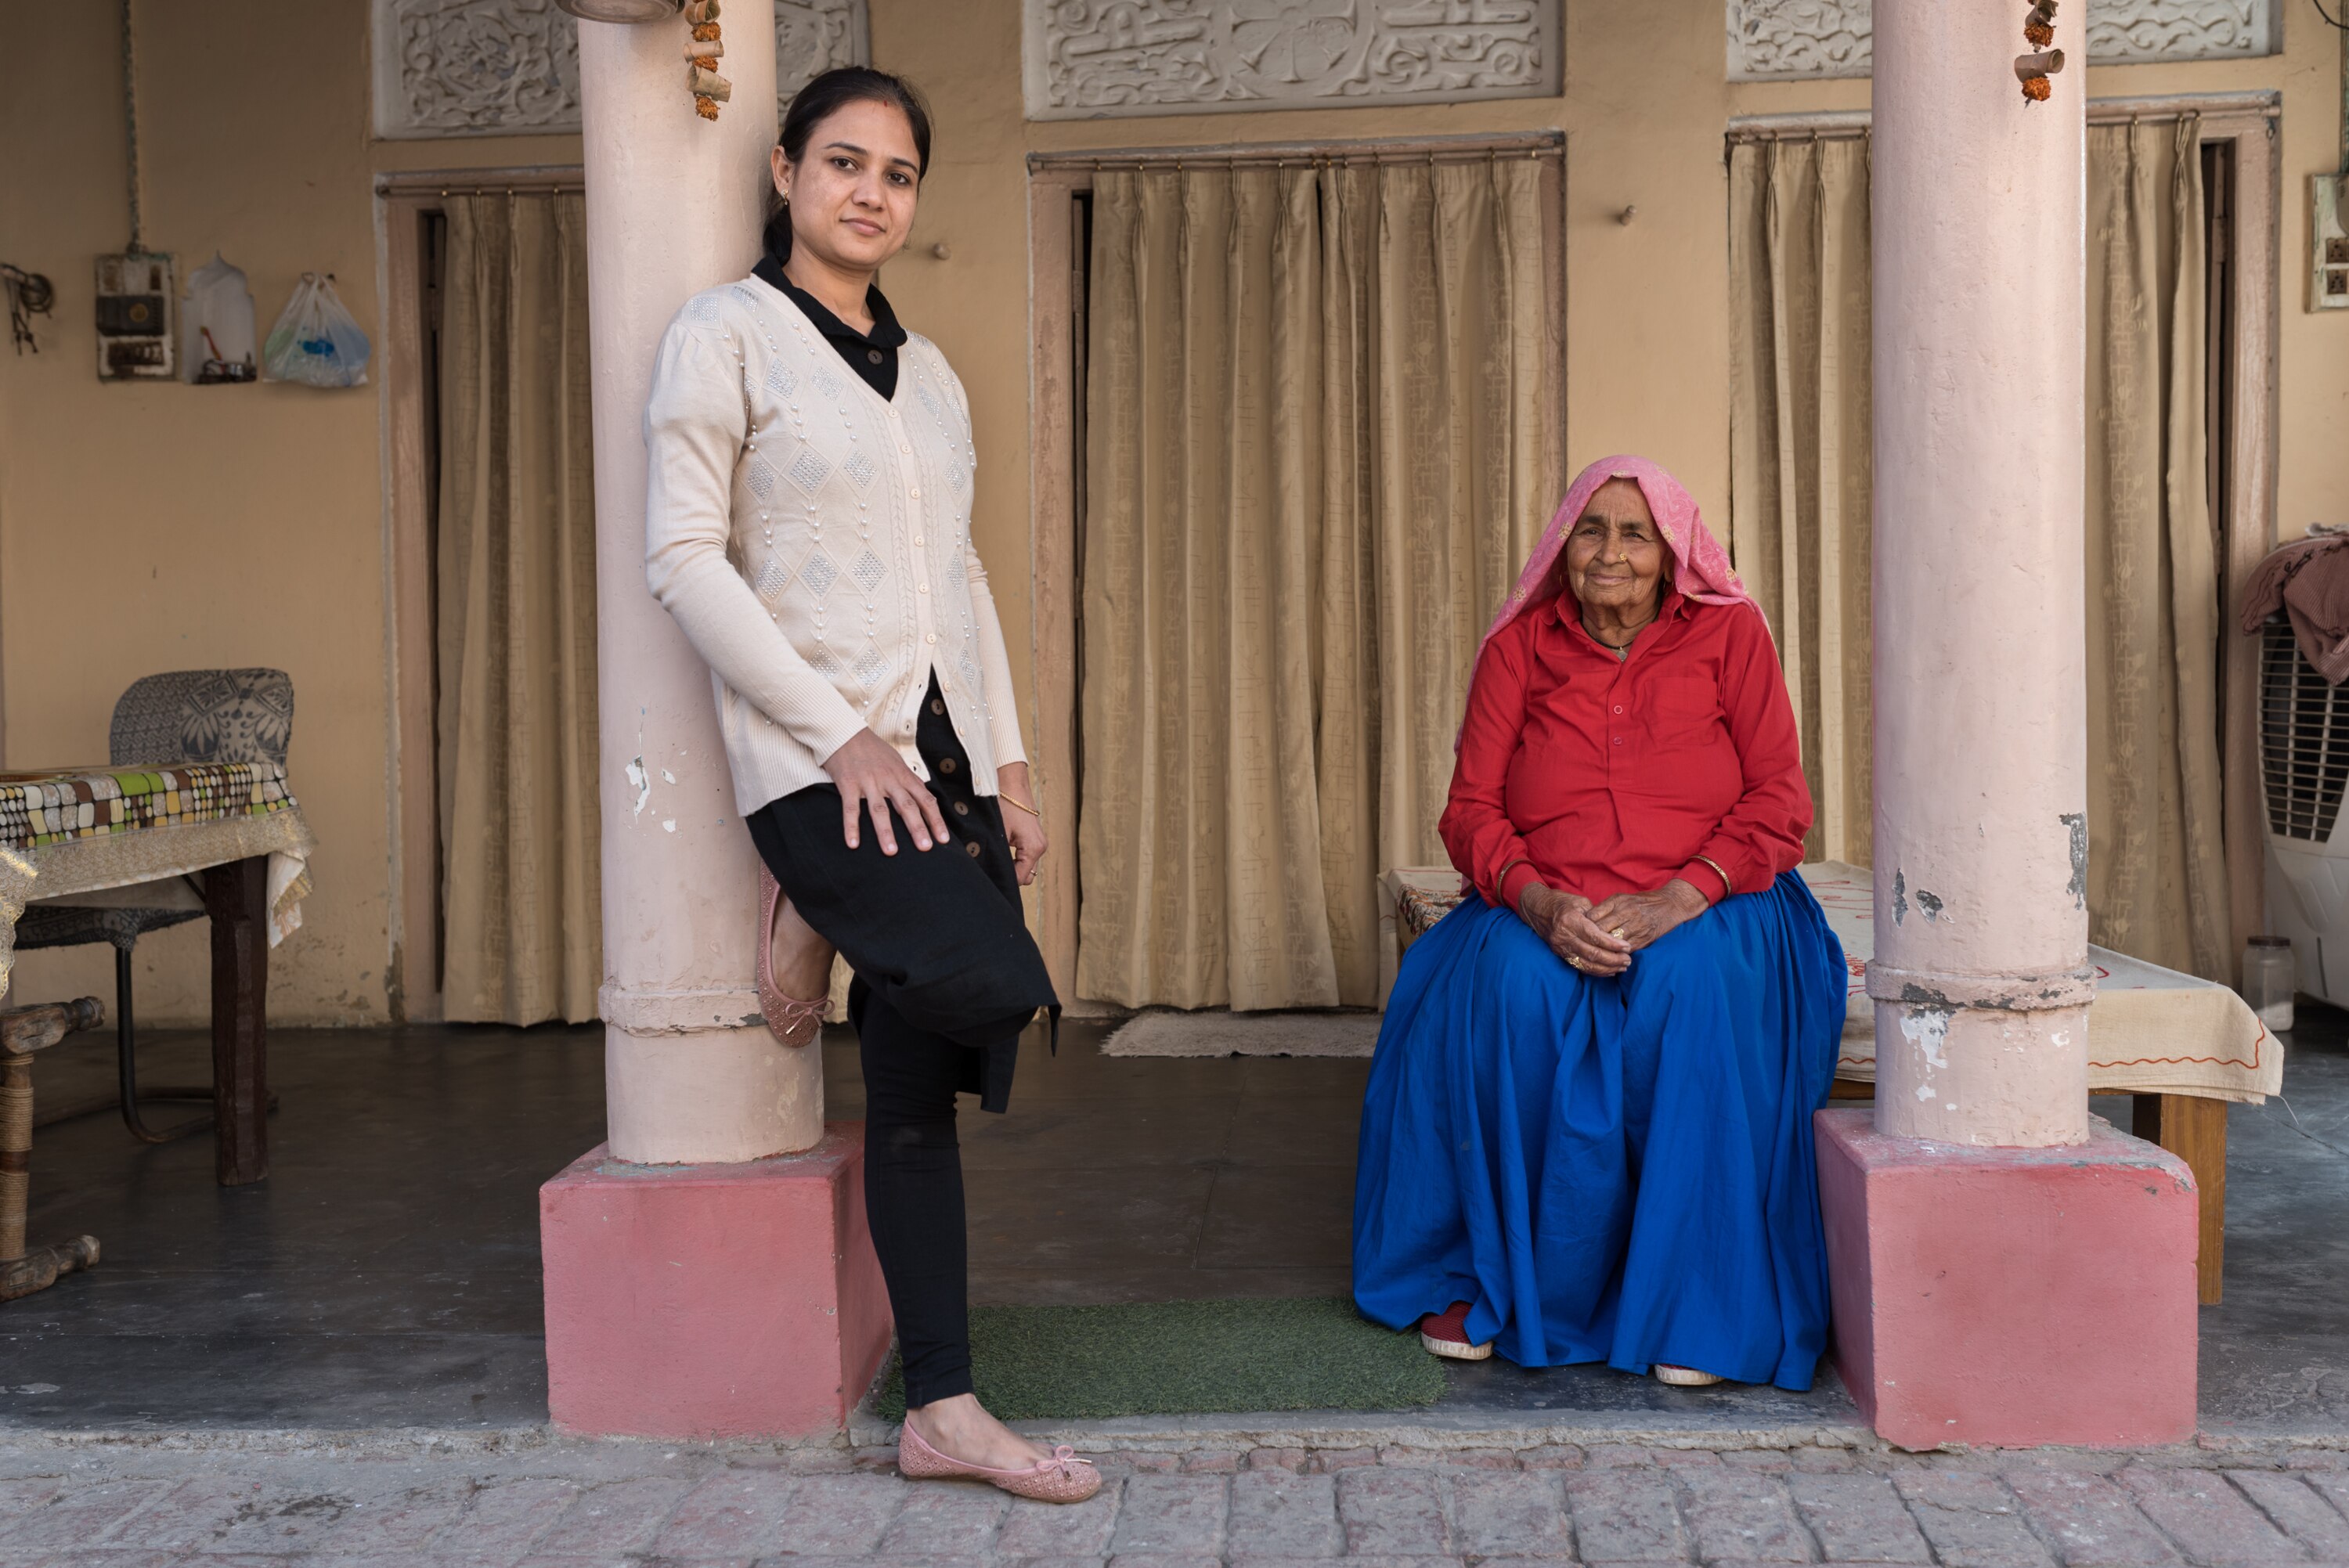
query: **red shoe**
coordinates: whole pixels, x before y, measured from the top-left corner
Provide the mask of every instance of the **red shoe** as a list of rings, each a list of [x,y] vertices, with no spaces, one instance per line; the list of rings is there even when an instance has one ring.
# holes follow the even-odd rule
[[[1470,1303],[1454,1303],[1444,1313],[1423,1315],[1418,1326],[1423,1348],[1436,1356],[1464,1360],[1484,1360],[1493,1356],[1493,1342],[1471,1344],[1464,1325],[1470,1310]]]

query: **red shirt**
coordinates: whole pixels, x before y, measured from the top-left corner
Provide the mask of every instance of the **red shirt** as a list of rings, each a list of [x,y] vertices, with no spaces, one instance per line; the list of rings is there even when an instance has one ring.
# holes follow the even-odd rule
[[[1439,830],[1454,864],[1488,901],[1510,908],[1531,879],[1599,902],[1617,892],[1655,891],[1678,875],[1717,903],[1729,892],[1754,892],[1799,863],[1814,806],[1800,765],[1798,730],[1764,617],[1748,604],[1697,604],[1668,588],[1662,612],[1621,661],[1588,634],[1569,597],[1526,613],[1491,640],[1475,669],[1454,777]]]

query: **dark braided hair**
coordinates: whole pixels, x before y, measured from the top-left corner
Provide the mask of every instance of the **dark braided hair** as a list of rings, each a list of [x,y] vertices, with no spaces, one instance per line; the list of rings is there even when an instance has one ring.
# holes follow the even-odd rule
[[[908,120],[917,154],[920,173],[926,174],[931,150],[932,123],[927,108],[917,90],[902,77],[859,65],[831,69],[815,77],[794,95],[781,120],[778,142],[789,161],[796,165],[804,156],[815,126],[840,109],[856,102],[874,102],[898,108]],[[771,190],[763,237],[766,252],[780,263],[789,260],[792,242],[788,203]]]

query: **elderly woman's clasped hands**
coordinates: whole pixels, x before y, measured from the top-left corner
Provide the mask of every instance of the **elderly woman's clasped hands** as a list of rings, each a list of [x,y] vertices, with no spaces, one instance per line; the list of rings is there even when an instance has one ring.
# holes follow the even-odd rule
[[[1710,905],[1702,892],[1684,879],[1674,878],[1660,890],[1643,893],[1618,893],[1596,904],[1585,897],[1530,882],[1520,894],[1518,913],[1523,920],[1569,965],[1587,974],[1602,976],[1619,975],[1630,967],[1634,954],[1679,925],[1703,913]]]

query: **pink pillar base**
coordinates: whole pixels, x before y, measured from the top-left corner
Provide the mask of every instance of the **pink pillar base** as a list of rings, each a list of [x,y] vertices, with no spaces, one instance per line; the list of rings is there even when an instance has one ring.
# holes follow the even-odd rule
[[[2198,1195],[2189,1169],[2174,1155],[2095,1121],[2088,1144],[2044,1149],[1974,1148],[1886,1137],[1875,1132],[1868,1109],[1821,1109],[1815,1123],[1839,1372],[1862,1411],[1886,1441],[1915,1450],[1944,1444],[2135,1446],[2185,1441],[2196,1431]]]
[[[541,1188],[550,1411],[556,1429],[572,1434],[679,1439],[790,1439],[838,1431],[868,1387],[891,1338],[891,1316],[864,1218],[862,1124],[834,1121],[819,1145],[802,1153],[742,1163],[653,1167],[615,1162],[600,1146]]]

